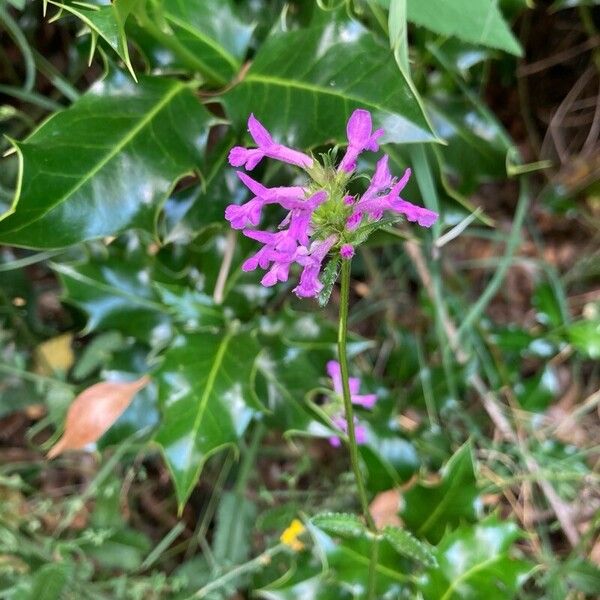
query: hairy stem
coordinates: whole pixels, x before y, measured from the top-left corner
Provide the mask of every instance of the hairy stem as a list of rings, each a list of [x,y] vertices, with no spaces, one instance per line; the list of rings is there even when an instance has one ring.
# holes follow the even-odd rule
[[[373,546],[369,571],[369,586],[368,599],[375,599],[376,571],[378,553],[377,528],[369,510],[368,501],[359,459],[358,445],[356,439],[353,408],[350,394],[347,352],[347,325],[348,317],[351,261],[345,259],[342,263],[341,278],[341,290],[339,316],[338,341],[338,351],[341,374],[345,415],[347,423],[347,433],[351,464],[355,479],[362,511],[364,518],[369,530],[374,534]]]
[[[369,566],[368,587],[368,591],[367,598],[370,600],[376,598],[377,566],[379,547],[379,540],[376,536],[372,541],[371,553]]]

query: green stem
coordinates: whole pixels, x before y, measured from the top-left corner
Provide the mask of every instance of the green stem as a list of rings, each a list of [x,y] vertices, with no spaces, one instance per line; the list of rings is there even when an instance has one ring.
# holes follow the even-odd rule
[[[286,545],[282,543],[274,547],[265,551],[257,557],[232,569],[223,575],[212,581],[193,594],[190,598],[204,598],[212,592],[221,588],[228,583],[236,579],[245,573],[249,573],[258,570],[271,562],[272,558],[280,552],[286,549]]]
[[[342,262],[341,277],[341,290],[339,316],[338,341],[338,351],[341,374],[345,415],[347,423],[347,433],[351,464],[355,479],[363,515],[368,528],[373,534],[373,545],[369,569],[369,589],[368,600],[375,599],[376,571],[378,555],[377,546],[377,528],[369,510],[367,494],[360,466],[358,447],[355,431],[354,416],[349,384],[349,373],[347,355],[347,338],[351,261],[347,260]]]
[[[266,432],[266,426],[260,421],[258,421],[255,426],[249,446],[244,453],[244,457],[239,470],[234,491],[239,496],[243,495],[247,486],[248,480],[253,471],[260,444]]]
[[[379,545],[379,539],[375,536],[372,541],[371,553],[369,566],[368,587],[368,599],[376,599],[377,568]]]

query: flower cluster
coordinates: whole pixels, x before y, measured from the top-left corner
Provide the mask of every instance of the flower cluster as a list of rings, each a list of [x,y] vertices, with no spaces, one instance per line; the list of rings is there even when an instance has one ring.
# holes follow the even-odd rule
[[[368,409],[371,409],[375,405],[377,398],[375,394],[369,394],[363,395],[359,394],[360,384],[360,378],[349,377],[349,385],[352,404]],[[340,364],[336,361],[331,360],[326,364],[327,372],[332,381],[334,391],[340,399],[343,397],[343,392],[341,370]],[[333,414],[332,421],[336,428],[347,434],[348,425],[343,413],[343,407],[340,406],[340,410]],[[367,440],[367,435],[365,427],[363,427],[355,416],[354,421],[356,439],[358,444],[364,444]],[[329,439],[330,444],[335,447],[340,447],[341,442],[338,436],[331,436]]]
[[[248,121],[248,128],[257,148],[233,147],[228,159],[232,166],[252,170],[266,157],[303,168],[309,180],[305,186],[266,187],[241,170],[236,174],[254,196],[243,205],[228,205],[224,215],[233,228],[242,230],[244,235],[261,243],[260,250],[243,263],[242,269],[249,272],[258,268],[267,271],[261,282],[265,287],[288,280],[291,266],[296,263],[302,267],[299,283],[293,290],[299,297],[313,297],[318,295],[323,287],[319,277],[325,258],[337,252],[345,261],[353,258],[355,245],[365,238],[365,231],[382,218],[385,212],[403,214],[408,220],[429,228],[437,218],[436,213],[403,200],[399,195],[411,177],[409,168],[399,180],[393,177],[389,169],[387,155],[380,159],[367,190],[361,197],[354,197],[347,192],[347,186],[355,172],[358,156],[365,151],[378,151],[378,140],[384,133],[382,129],[373,130],[371,116],[367,110],[358,109],[353,112],[347,124],[348,146],[337,168],[332,165],[322,165],[308,155],[275,142],[263,125],[251,114]],[[270,204],[277,204],[288,213],[275,232],[258,230],[263,208]]]

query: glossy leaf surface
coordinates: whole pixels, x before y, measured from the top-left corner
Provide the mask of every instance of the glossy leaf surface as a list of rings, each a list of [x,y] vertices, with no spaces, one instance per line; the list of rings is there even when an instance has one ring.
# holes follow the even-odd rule
[[[196,63],[196,67],[211,83],[223,85],[237,73],[240,68],[252,35],[253,25],[242,22],[236,14],[232,2],[228,0],[163,0],[159,7],[159,13],[172,30],[169,34],[178,41],[173,47],[175,52],[181,52],[192,57]]]
[[[425,3],[421,0],[407,0],[408,8],[408,17],[410,21],[428,28],[442,35],[458,37],[465,41],[488,46],[506,51],[516,55],[521,55],[522,49],[503,18],[497,0],[453,0],[449,2],[445,0],[429,0]]]
[[[583,354],[588,356],[589,358],[596,359],[600,358],[600,319],[596,318],[587,320],[583,319],[576,322],[569,326],[568,331],[568,336],[572,344]]]
[[[417,536],[425,538],[433,543],[437,543],[442,537],[447,527],[455,527],[463,521],[472,521],[476,519],[478,513],[479,503],[471,448],[469,444],[465,444],[457,451],[446,465],[442,472],[441,482],[433,485],[418,484],[407,491],[404,496],[404,506],[401,512],[401,516],[407,527],[413,531]]]
[[[369,579],[369,566],[373,540],[365,536],[344,540],[339,543],[314,525],[308,525],[315,544],[314,557],[304,554],[291,574],[262,591],[261,597],[280,600],[302,600],[310,598],[329,600],[344,598],[365,598]],[[378,540],[377,586],[377,598],[394,598],[401,597],[409,591],[406,584],[409,578],[405,573],[411,563],[398,555],[386,539]],[[320,564],[318,559],[326,561]]]
[[[525,561],[511,558],[509,551],[512,545],[522,535],[517,526],[509,522],[500,522],[496,517],[492,517],[476,525],[461,527],[454,532],[446,535],[440,543],[436,551],[439,567],[429,569],[426,575],[419,584],[425,600],[477,600],[484,598],[491,600],[509,600],[513,598],[531,569],[531,564]]]
[[[106,330],[115,329],[126,335],[132,335],[141,340],[160,344],[167,340],[172,334],[168,308],[158,302],[158,295],[151,287],[148,278],[149,271],[146,265],[120,259],[116,257],[108,260],[94,260],[76,265],[61,264],[54,266],[66,291],[66,301],[84,310],[89,317],[85,331]]]
[[[383,127],[386,132],[383,141],[400,143],[432,141],[434,138],[416,97],[396,66],[391,51],[376,40],[373,35],[356,22],[332,21],[323,26],[316,26],[301,30],[272,34],[260,49],[241,83],[232,88],[223,98],[229,115],[239,130],[245,130],[249,113],[254,113],[270,130],[276,139],[304,148],[330,141],[344,142],[346,134],[346,121],[353,110],[360,107],[371,111],[375,127]]]
[[[505,21],[498,6],[498,0],[426,0],[407,0],[407,16],[409,21],[427,28],[444,36],[455,36],[465,41],[500,49],[519,56],[522,52],[521,47]],[[377,0],[384,6],[389,7],[391,0]]]
[[[91,46],[94,50],[98,36],[104,40],[117,54],[121,58],[133,77],[136,78],[131,62],[124,28],[127,18],[140,2],[140,0],[117,0],[107,5],[99,6],[73,1],[59,2],[54,0],[50,0],[50,3],[80,19],[90,30],[92,37]]]
[[[235,444],[246,429],[254,410],[250,385],[252,371],[259,347],[254,337],[248,332],[236,334],[230,333],[205,333],[182,336],[170,347],[154,377],[158,384],[162,418],[155,440],[161,446],[175,485],[178,501],[181,507],[189,496],[208,457],[226,446]]]
[[[0,242],[35,248],[63,247],[81,241],[115,234],[125,229],[138,227],[153,231],[158,207],[179,178],[197,167],[202,140],[212,119],[189,87],[178,81],[158,78],[142,78],[138,86],[121,74],[97,83],[69,109],[56,114],[16,147],[22,161],[22,172],[11,210],[0,219]]]

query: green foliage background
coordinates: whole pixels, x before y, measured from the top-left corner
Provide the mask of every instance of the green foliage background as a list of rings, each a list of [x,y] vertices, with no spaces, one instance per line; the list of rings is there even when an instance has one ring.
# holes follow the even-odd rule
[[[240,271],[253,243],[227,229],[224,207],[247,196],[225,159],[232,145],[248,142],[245,120],[253,112],[281,142],[318,153],[345,141],[345,123],[354,108],[367,108],[386,133],[382,143],[396,173],[411,165],[414,175],[405,197],[441,213],[432,231],[390,225],[372,237],[356,258],[351,313],[353,371],[380,400],[372,414],[360,414],[368,429],[368,443],[360,448],[371,498],[396,489],[391,514],[405,528],[387,527],[379,552],[377,597],[432,600],[593,598],[600,595],[597,542],[598,519],[597,424],[600,309],[593,282],[597,272],[597,209],[579,200],[597,195],[595,177],[575,189],[559,185],[556,162],[529,150],[525,134],[514,140],[492,91],[506,99],[528,57],[510,22],[531,23],[526,0],[297,0],[181,0],[49,1],[0,0],[2,39],[0,128],[5,155],[0,172],[0,410],[7,435],[0,438],[0,567],[0,596],[8,598],[231,598],[237,592],[272,599],[363,598],[372,540],[356,517],[346,458],[326,443],[333,430],[321,403],[328,386],[324,364],[336,355],[335,290],[328,308],[292,299],[288,286],[261,288],[256,274]],[[42,457],[60,432],[68,406],[78,392],[101,380],[131,380],[146,372],[153,380],[98,443],[94,460],[69,455],[49,465]],[[546,258],[543,218],[578,224],[586,247],[566,270]],[[39,355],[39,344],[64,332],[73,333],[74,364],[62,369]],[[547,8],[552,17],[576,9],[585,36],[595,36],[592,2],[567,1]],[[304,521],[303,550],[293,550],[278,540],[294,517]],[[270,165],[259,171],[266,185],[283,185],[291,175]],[[15,445],[8,423],[25,414],[27,437]],[[520,267],[528,273],[525,305],[514,306]],[[568,389],[575,389],[575,400],[564,408]],[[598,55],[589,69],[598,78]]]

